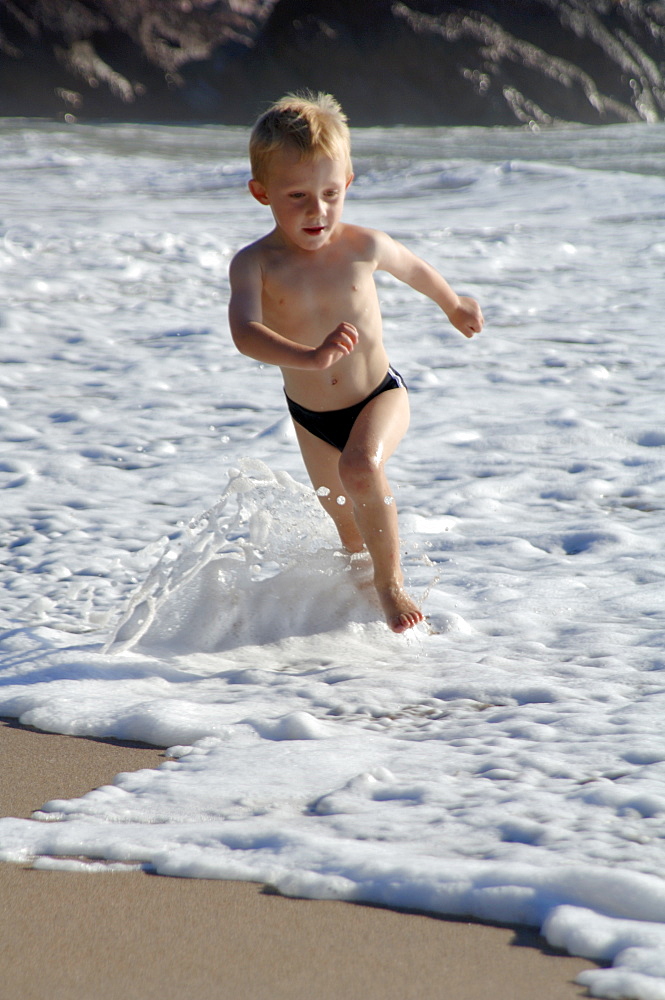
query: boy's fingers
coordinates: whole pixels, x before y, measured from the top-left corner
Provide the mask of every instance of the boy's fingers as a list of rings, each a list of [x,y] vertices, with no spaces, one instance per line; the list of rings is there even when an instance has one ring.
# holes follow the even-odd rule
[[[356,328],[351,324],[345,323],[341,323],[333,333],[331,338],[333,343],[347,352],[350,352],[355,346],[358,340],[358,334]]]
[[[353,342],[357,341],[358,337],[358,333],[356,328],[351,324],[345,322],[339,325],[341,326],[337,329],[341,332],[344,332]]]

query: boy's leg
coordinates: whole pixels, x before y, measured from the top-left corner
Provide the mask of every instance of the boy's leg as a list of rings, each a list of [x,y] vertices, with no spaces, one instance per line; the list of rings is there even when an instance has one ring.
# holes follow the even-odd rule
[[[383,606],[389,626],[396,632],[405,631],[422,621],[423,616],[419,608],[404,590],[401,564],[397,509],[385,472],[385,463],[397,446],[407,429],[409,420],[409,406],[406,389],[401,388],[385,391],[373,399],[365,406],[357,418],[346,446],[339,460],[339,478],[353,505],[355,522],[373,561],[375,585]]]
[[[319,497],[324,508],[334,520],[343,545],[351,552],[358,552],[366,546],[373,561],[375,585],[389,625],[393,631],[402,632],[422,621],[422,612],[404,590],[400,556],[397,510],[383,467],[406,431],[410,419],[407,391],[401,388],[386,391],[373,399],[364,407],[357,419],[343,453],[315,436],[294,421],[294,425],[304,462],[314,488],[324,487],[330,491],[328,495]]]
[[[353,505],[346,494],[339,477],[339,468],[340,452],[331,445],[312,434],[294,421],[294,425],[303,460],[314,489],[324,488],[330,492],[318,497],[323,507],[333,520],[336,526],[343,546],[352,553],[361,551],[364,547],[364,541],[355,520]]]

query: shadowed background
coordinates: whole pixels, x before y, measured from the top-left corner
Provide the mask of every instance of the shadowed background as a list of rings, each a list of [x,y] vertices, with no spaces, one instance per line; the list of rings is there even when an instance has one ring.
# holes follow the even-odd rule
[[[245,125],[281,92],[304,87],[329,90],[338,97],[354,125],[496,125],[657,121],[665,119],[665,3],[642,0],[463,0],[411,0],[407,2],[330,0],[0,0],[0,115],[141,122],[208,122]]]

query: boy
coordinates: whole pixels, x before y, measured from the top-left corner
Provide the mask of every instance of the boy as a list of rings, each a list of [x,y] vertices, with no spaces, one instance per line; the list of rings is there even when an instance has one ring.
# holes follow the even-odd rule
[[[383,467],[405,433],[410,418],[407,391],[399,374],[390,367],[383,343],[380,311],[373,273],[383,269],[436,302],[459,331],[469,338],[482,329],[483,317],[476,300],[458,296],[434,269],[384,233],[342,223],[345,194],[353,178],[347,120],[333,96],[322,94],[284,97],[259,118],[250,137],[251,195],[270,208],[276,225],[270,233],[239,252],[231,262],[229,320],[235,345],[244,355],[281,368],[286,396],[306,469],[322,503],[335,522],[342,543],[351,554],[367,548],[373,562],[374,582],[389,628],[400,634],[424,620],[421,610],[404,589],[400,557],[397,513]]]

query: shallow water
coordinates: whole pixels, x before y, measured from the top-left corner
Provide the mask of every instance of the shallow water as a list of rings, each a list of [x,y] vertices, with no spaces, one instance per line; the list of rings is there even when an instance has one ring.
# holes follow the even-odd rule
[[[264,232],[269,220],[246,193],[245,133],[224,128],[78,127],[4,121],[0,133],[5,208],[1,224],[0,523],[7,546],[3,556],[0,712],[45,730],[136,739],[174,748],[172,761],[70,802],[48,803],[33,821],[0,820],[1,858],[84,856],[145,865],[171,875],[268,880],[285,893],[371,901],[539,925],[554,945],[615,963],[583,977],[597,996],[665,997],[663,846],[665,657],[663,577],[665,437],[662,414],[665,127],[652,125],[554,131],[362,129],[354,134],[356,178],[347,203],[347,219],[389,231],[439,267],[454,287],[480,299],[488,322],[483,336],[465,343],[433,305],[384,274],[378,277],[390,357],[409,383],[413,423],[389,471],[400,514],[406,575],[429,623],[402,638],[390,634],[372,597],[366,562],[345,558],[304,474],[277,373],[236,354],[226,324],[227,263],[237,248]]]

